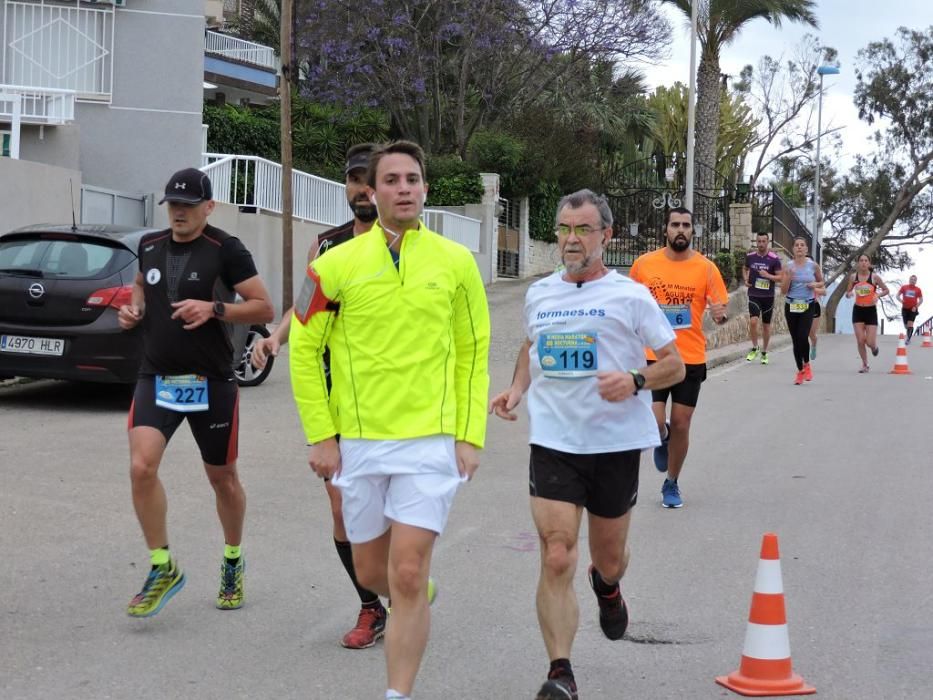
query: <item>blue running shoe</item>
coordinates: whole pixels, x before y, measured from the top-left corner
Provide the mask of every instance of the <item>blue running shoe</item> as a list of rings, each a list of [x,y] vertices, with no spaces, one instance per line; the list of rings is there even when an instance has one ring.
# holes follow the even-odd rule
[[[666,508],[679,508],[683,506],[683,501],[680,494],[678,483],[674,480],[666,479],[662,487],[662,505]]]
[[[668,445],[670,438],[670,424],[665,422],[666,430],[666,435],[659,447],[654,448],[653,455],[654,463],[657,470],[662,473],[667,472],[668,468]]]

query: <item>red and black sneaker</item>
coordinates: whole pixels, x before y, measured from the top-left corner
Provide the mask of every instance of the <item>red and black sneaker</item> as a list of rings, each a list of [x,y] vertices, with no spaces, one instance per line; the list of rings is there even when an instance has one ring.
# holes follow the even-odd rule
[[[607,638],[611,640],[619,640],[624,636],[628,623],[628,612],[626,604],[622,596],[619,584],[615,585],[613,592],[607,595],[600,594],[597,590],[595,576],[599,575],[592,564],[589,568],[588,576],[591,587],[596,595],[599,607],[599,620],[601,628]]]
[[[387,613],[385,608],[380,604],[375,607],[364,607],[360,610],[356,626],[345,634],[341,641],[342,646],[349,649],[365,649],[373,646],[377,640],[384,635]]]
[[[563,672],[562,669],[557,669],[550,673],[548,679],[542,686],[535,697],[535,700],[578,700],[577,687],[573,677]]]

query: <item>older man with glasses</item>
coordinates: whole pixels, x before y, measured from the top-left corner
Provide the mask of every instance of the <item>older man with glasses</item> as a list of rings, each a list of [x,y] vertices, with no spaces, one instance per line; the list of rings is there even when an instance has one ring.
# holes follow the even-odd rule
[[[591,562],[587,576],[598,602],[600,627],[610,640],[622,639],[628,625],[628,611],[619,586],[631,555],[626,543],[633,505],[636,501],[640,451],[660,444],[646,390],[666,387],[684,378],[684,368],[675,345],[675,335],[648,290],[603,265],[602,250],[612,236],[612,214],[605,199],[586,189],[560,200],[555,227],[564,268],[529,287],[524,310],[526,339],[519,351],[512,385],[493,399],[489,410],[505,420],[515,420],[514,409],[528,390],[531,511],[540,538],[542,563],[536,601],[540,627],[550,662],[548,677],[538,692],[536,700],[571,700],[577,698],[577,688],[569,657],[580,618],[573,583],[578,556],[578,537],[584,508],[588,516],[588,539]],[[649,367],[645,362],[644,347],[653,348],[659,361]]]

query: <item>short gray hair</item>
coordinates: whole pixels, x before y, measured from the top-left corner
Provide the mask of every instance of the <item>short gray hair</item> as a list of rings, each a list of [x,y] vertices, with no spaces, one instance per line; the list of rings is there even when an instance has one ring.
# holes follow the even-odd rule
[[[613,215],[611,210],[605,197],[597,194],[588,189],[581,189],[581,190],[565,196],[560,199],[557,206],[555,217],[555,229],[559,222],[559,216],[563,209],[568,206],[573,209],[577,209],[588,203],[594,205],[598,210],[601,220],[601,229],[612,228],[613,224]]]

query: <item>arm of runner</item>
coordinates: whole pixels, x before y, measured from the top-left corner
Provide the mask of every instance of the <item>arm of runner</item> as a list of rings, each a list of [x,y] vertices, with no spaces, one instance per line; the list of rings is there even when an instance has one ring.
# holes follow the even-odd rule
[[[641,391],[665,388],[682,381],[685,375],[685,367],[675,342],[671,342],[661,348],[654,350],[657,360],[653,363],[636,370],[646,378]],[[598,372],[598,391],[601,398],[610,402],[617,402],[622,401],[634,395],[636,390],[634,375],[629,371]]]
[[[725,323],[727,319],[727,308],[729,299],[726,287],[718,267],[710,261],[708,261],[708,275],[706,293],[707,302],[709,310],[714,321],[719,324]]]
[[[251,364],[257,369],[261,370],[265,368],[269,356],[276,357],[282,345],[287,343],[292,318],[294,314],[294,307],[290,307],[283,317],[273,333],[267,338],[261,338],[254,343],[251,355]]]
[[[530,385],[530,357],[529,352],[531,345],[531,341],[526,339],[519,349],[511,386],[506,390],[497,394],[489,403],[489,414],[493,413],[504,420],[515,421],[517,416],[513,411],[519,404],[522,397]]]
[[[856,274],[852,273],[848,278],[847,283],[847,290],[845,294],[846,298],[851,298],[853,295],[853,290],[855,283],[856,278]]]
[[[328,293],[327,276],[319,277],[313,266],[309,266],[308,273],[296,305],[295,322],[290,323],[289,342],[291,346],[289,360],[292,390],[307,442],[313,445],[333,437],[338,433],[331,413],[323,363],[323,354],[328,341],[336,313],[336,309]]]
[[[742,272],[744,285],[748,288],[750,285],[749,281],[750,269],[747,264],[747,257],[745,262],[743,263],[743,267]]]
[[[461,264],[461,281],[453,302],[453,327],[456,356],[455,365],[455,387],[457,408],[456,441],[467,442],[479,448],[484,446],[486,427],[486,403],[489,387],[488,362],[490,335],[490,318],[484,285],[472,253],[463,248]]]
[[[143,277],[141,272],[138,272],[134,281],[131,299],[131,303],[120,307],[118,311],[118,323],[123,330],[129,330],[135,327],[141,320],[145,311],[143,284]]]
[[[904,287],[902,285],[901,287],[898,291],[895,298],[899,303],[903,304],[904,301],[903,296]]]
[[[889,296],[891,292],[883,280],[879,275],[875,274],[874,279],[876,286],[881,288],[882,293],[878,295],[880,299],[880,297]]]

